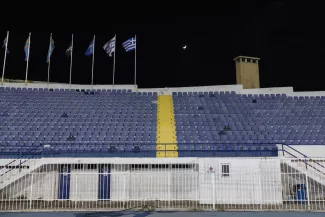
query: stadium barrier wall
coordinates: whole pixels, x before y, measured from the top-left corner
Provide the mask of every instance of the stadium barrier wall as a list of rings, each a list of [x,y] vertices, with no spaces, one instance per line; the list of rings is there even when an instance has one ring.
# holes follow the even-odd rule
[[[176,87],[156,88],[138,89],[136,85],[92,85],[94,86],[88,85],[72,84],[72,85],[61,83],[54,83],[46,84],[48,83],[34,81],[34,83],[28,83],[27,86],[23,83],[5,83],[2,85],[3,87],[26,88],[41,88],[64,89],[131,89],[132,91],[143,92],[156,92],[159,94],[166,95],[166,94],[170,95],[174,92],[188,92],[221,91],[234,91],[238,94],[285,94],[288,96],[325,96],[325,91],[299,92],[294,92],[292,87],[279,87],[267,88],[247,89],[243,89],[243,85],[224,85],[204,86],[182,87]]]
[[[52,211],[64,210],[68,211],[99,210],[149,209],[165,210],[260,210],[325,211],[325,159],[316,158],[308,162],[304,159],[282,158],[189,158],[178,159],[118,158],[114,159],[94,158],[61,158],[49,158],[45,159],[23,159],[21,164],[20,159],[12,163],[4,160],[0,161],[0,211],[33,211],[37,210]],[[10,172],[4,173],[9,167],[14,168]]]

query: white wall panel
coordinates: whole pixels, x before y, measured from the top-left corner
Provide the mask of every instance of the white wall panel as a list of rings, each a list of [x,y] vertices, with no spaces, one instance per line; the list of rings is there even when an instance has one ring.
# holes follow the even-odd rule
[[[70,190],[70,199],[73,200],[98,200],[98,190],[99,182],[98,184],[99,177],[98,170],[94,169],[71,169]]]

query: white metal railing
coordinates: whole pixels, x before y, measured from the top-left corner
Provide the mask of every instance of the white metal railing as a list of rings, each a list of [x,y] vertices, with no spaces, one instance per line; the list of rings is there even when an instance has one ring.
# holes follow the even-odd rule
[[[180,163],[150,164],[111,164],[59,164],[45,164],[41,165],[37,163],[33,170],[18,176],[19,171],[13,172],[13,181],[0,189],[0,210],[4,211],[13,210],[21,211],[38,210],[54,211],[59,210],[102,210],[151,209],[169,210],[170,209],[193,210],[302,210],[325,211],[325,186],[314,177],[318,177],[322,167],[300,171],[294,165],[303,163],[292,159],[287,159],[269,161],[256,159],[259,166],[255,168],[239,168],[223,166],[221,170],[216,168],[204,168],[207,161],[197,160],[184,164]],[[317,159],[318,164],[324,164],[325,160]]]

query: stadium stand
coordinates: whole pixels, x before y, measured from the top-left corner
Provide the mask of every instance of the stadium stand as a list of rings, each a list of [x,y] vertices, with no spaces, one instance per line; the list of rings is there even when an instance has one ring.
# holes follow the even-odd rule
[[[242,95],[227,91],[225,92],[174,92],[173,96],[177,134],[177,139],[180,147],[188,143],[221,144],[213,148],[235,150],[239,149],[248,150],[253,150],[260,149],[267,152],[262,155],[274,156],[276,148],[275,144],[302,145],[323,145],[325,132],[324,127],[324,97],[288,97],[284,94],[254,94]],[[202,145],[200,150],[205,150],[210,147]],[[226,143],[226,147],[220,145]]]
[[[159,95],[155,92],[133,92],[129,90],[78,90],[30,88],[2,88],[0,90],[0,143],[1,155],[33,154],[40,154],[52,156],[88,156],[139,157],[200,157],[223,156],[277,156],[277,144],[298,145],[323,145],[325,136],[324,122],[325,118],[323,97],[291,97],[284,94],[236,94],[236,92],[175,92],[171,95]]]
[[[157,93],[137,93],[130,90],[76,90],[24,88],[0,88],[0,126],[1,130],[0,135],[1,150],[0,151],[2,155],[23,153],[24,154],[62,154],[66,153],[71,157],[71,153],[80,154],[86,153],[95,155],[99,153],[109,156],[128,156],[130,153],[132,157],[139,156],[156,156],[155,152],[157,112],[157,104],[152,102],[157,101]]]

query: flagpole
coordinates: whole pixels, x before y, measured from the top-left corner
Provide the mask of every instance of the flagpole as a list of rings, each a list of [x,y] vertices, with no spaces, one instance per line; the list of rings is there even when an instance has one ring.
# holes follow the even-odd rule
[[[115,84],[115,60],[116,46],[116,36],[115,34],[115,38],[114,51],[114,56],[113,71],[113,88]]]
[[[94,60],[95,46],[95,36],[94,34],[93,45],[93,51],[92,66],[92,70],[91,85],[93,89],[93,78],[94,64]]]
[[[49,81],[50,71],[51,57],[51,53],[50,55],[51,50],[51,46],[52,36],[52,32],[50,35],[50,42],[48,54],[48,73],[47,82],[49,86]]]
[[[70,58],[70,75],[69,84],[71,90],[71,84],[72,70],[72,62],[73,58],[72,60],[73,50],[73,33],[72,35],[72,40],[71,44],[72,48]]]
[[[136,34],[135,37],[135,74],[134,83],[136,86],[136,49],[137,43]]]
[[[28,49],[27,60],[26,71],[25,84],[27,85],[28,70],[29,62],[30,51],[31,41],[31,33],[29,33],[29,35],[28,42],[29,40]]]
[[[7,51],[9,36],[9,31],[7,31],[7,34],[5,48],[4,61],[3,65],[2,80],[2,85],[4,82],[4,75],[5,71],[6,59]]]

